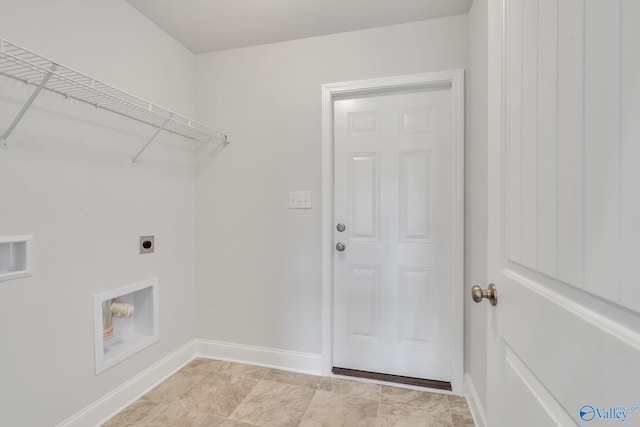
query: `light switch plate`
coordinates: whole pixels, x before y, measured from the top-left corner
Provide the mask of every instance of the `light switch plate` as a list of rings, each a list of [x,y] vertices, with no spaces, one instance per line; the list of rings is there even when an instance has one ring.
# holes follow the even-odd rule
[[[289,191],[289,209],[311,209],[311,191]]]

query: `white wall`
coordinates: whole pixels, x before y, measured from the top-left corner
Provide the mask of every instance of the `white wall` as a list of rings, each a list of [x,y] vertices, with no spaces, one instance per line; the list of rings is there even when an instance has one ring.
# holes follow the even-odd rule
[[[318,354],[322,352],[321,343],[321,85],[327,83],[462,68],[467,67],[467,15],[213,53],[199,56],[197,70],[197,114],[202,121],[213,121],[233,135],[233,142],[200,171],[198,183],[198,338]],[[291,190],[312,190],[312,210],[288,210],[287,193]]]
[[[0,151],[0,236],[34,234],[35,272],[31,278],[0,282],[2,302],[0,321],[0,424],[8,426],[53,426],[93,402],[192,339],[196,331],[195,274],[195,222],[196,218],[194,156],[180,137],[163,136],[141,157],[141,164],[132,170],[126,162],[153,133],[153,129],[129,120],[44,92],[13,133],[14,147]],[[121,0],[0,0],[0,36],[186,115],[195,109],[195,57]],[[93,294],[155,276],[160,279],[160,342],[96,377],[94,371],[93,330]],[[0,134],[4,131],[32,90],[18,82],[0,76]],[[156,255],[137,255],[137,238],[145,233],[156,235]]]
[[[0,283],[6,305],[0,313],[0,379],[0,413],[6,425],[54,425],[93,402],[194,337],[319,354],[321,350],[320,213],[321,174],[320,86],[324,83],[461,68],[466,68],[469,38],[467,15],[215,53],[196,58],[121,0],[28,0],[0,0],[0,36],[188,116],[196,112],[200,120],[232,133],[234,142],[212,159],[200,156],[199,179],[195,179],[193,155],[181,138],[162,135],[132,170],[126,161],[152,133],[146,126],[43,93],[12,136],[17,145],[0,153],[0,236],[34,234],[36,265],[34,277]],[[92,295],[152,276],[160,277],[161,341],[100,375],[94,376]],[[4,130],[32,89],[0,76],[0,132]],[[483,275],[480,224],[470,224],[471,270]],[[313,191],[313,210],[287,210],[287,191],[306,189]],[[156,234],[156,255],[137,256],[137,236]],[[481,163],[467,163],[472,175],[482,177]],[[467,359],[466,368],[482,379],[479,365]],[[467,200],[468,210],[483,209],[478,199]],[[481,141],[467,149],[483,157]],[[468,339],[471,350],[484,352],[479,342]],[[472,116],[468,124],[472,131],[482,124]],[[482,61],[475,52],[471,61]]]
[[[488,43],[488,9],[487,0],[474,0],[469,15],[469,70],[467,77],[466,117],[467,121],[466,146],[466,191],[465,200],[466,208],[465,231],[465,346],[466,350],[465,371],[471,378],[476,389],[481,406],[486,409],[486,316],[488,303],[476,304],[470,299],[470,289],[475,283],[486,288],[487,284],[487,139],[487,109],[488,95],[487,91]]]

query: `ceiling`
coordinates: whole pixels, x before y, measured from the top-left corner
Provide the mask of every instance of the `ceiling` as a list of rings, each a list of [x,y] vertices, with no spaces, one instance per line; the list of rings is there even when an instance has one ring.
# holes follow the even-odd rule
[[[134,7],[174,38],[196,54],[343,32],[379,27],[467,13],[473,0],[126,0]]]

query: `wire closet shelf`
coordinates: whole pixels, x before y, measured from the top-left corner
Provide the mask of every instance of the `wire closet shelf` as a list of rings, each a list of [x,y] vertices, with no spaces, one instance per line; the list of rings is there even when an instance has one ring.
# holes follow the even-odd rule
[[[0,74],[36,87],[36,90],[21,113],[4,136],[6,138],[19,119],[42,88],[68,98],[74,99],[152,126],[158,129],[152,140],[162,129],[196,142],[204,142],[216,139],[228,143],[228,135],[169,110],[137,97],[51,60],[8,41],[0,39]]]

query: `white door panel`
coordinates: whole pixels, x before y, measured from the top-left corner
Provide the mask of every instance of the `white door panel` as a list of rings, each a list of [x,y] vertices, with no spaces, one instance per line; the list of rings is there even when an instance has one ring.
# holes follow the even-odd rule
[[[489,308],[489,379],[488,418],[491,426],[536,425],[609,425],[624,418],[627,425],[640,425],[640,363],[640,295],[636,266],[640,256],[640,190],[640,124],[640,2],[628,1],[534,0],[491,1],[493,17],[490,62],[495,65],[490,83],[489,273],[498,290],[498,306]]]
[[[347,249],[334,255],[334,366],[345,368],[446,381],[451,381],[452,303],[451,293],[453,260],[452,251],[453,162],[451,145],[452,105],[450,88],[436,88],[338,100],[334,102],[335,185],[334,192],[335,221],[347,225],[344,232],[335,231],[335,239],[345,243]]]
[[[352,153],[349,158],[348,171],[349,194],[353,196],[350,202],[349,208],[348,225],[352,228],[351,239],[357,241],[380,241],[380,161],[378,153]]]

